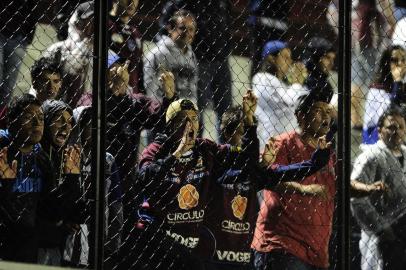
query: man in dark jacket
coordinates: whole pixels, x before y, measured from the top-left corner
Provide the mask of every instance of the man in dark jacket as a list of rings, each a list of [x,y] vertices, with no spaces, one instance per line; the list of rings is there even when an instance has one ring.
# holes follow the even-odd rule
[[[73,184],[74,189],[70,197],[66,196],[64,202],[63,224],[59,224],[57,219],[55,222],[41,222],[40,231],[40,246],[38,262],[42,264],[51,265],[60,265],[62,257],[60,251],[64,246],[68,233],[77,231],[80,223],[84,220],[83,214],[84,208],[83,203],[79,200],[81,195],[80,188],[80,153],[79,149],[76,145],[72,146],[67,145],[73,126],[73,113],[71,108],[65,102],[58,100],[47,100],[41,105],[44,115],[44,134],[41,140],[41,146],[48,155],[51,163],[55,170],[56,184],[57,187],[65,185],[64,181],[68,181]],[[69,160],[65,157],[68,155],[72,156],[71,167],[67,168]]]

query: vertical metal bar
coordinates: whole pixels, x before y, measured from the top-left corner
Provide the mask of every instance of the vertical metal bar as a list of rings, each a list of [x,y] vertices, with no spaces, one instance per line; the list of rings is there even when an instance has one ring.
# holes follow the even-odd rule
[[[96,0],[94,3],[94,50],[93,71],[93,88],[92,105],[93,109],[92,122],[92,160],[91,164],[92,180],[95,185],[95,209],[94,228],[90,228],[95,230],[94,237],[94,265],[95,269],[103,269],[104,253],[104,221],[105,217],[104,213],[105,199],[105,103],[106,81],[107,53],[108,53],[107,38],[107,23],[108,9],[107,0]]]
[[[350,269],[350,235],[351,231],[350,220],[350,175],[351,165],[350,161],[351,157],[351,125],[350,121],[351,105],[351,0],[339,0],[339,55],[338,92],[339,96],[338,103],[338,136],[337,155],[338,159],[337,170],[337,178],[338,196],[337,205],[338,225],[339,223],[337,236],[338,252],[337,269],[345,270]]]

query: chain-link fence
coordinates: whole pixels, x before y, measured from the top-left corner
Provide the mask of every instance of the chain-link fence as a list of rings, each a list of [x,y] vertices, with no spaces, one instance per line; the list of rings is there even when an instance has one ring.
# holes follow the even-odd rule
[[[113,0],[109,1],[2,0],[0,8],[0,267],[20,267],[6,262],[39,264],[39,269],[49,266],[104,269],[259,269],[406,269],[405,196],[405,160],[404,79],[406,72],[405,2],[388,0],[328,1],[287,0],[279,1],[255,0]]]

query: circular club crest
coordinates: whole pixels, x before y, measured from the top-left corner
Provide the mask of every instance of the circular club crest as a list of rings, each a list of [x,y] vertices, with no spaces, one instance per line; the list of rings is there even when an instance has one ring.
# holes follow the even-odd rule
[[[194,186],[190,184],[187,184],[181,188],[179,192],[177,197],[179,205],[180,208],[186,210],[192,209],[198,205],[199,195],[199,194]]]
[[[231,202],[231,206],[233,211],[234,216],[239,219],[242,220],[246,210],[247,206],[247,197],[244,197],[240,195],[236,195]]]

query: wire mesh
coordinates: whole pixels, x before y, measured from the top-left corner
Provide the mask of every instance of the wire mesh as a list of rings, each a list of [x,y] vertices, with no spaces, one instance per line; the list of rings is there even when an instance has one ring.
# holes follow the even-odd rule
[[[106,123],[105,176],[103,269],[337,269],[340,264],[338,231],[344,219],[337,214],[337,191],[335,143],[334,132],[337,128],[338,90],[337,64],[339,20],[338,1],[190,0],[111,0],[106,28],[109,46],[106,73],[106,113],[100,120]],[[97,223],[94,207],[101,202],[96,199],[96,179],[92,178],[91,162],[95,157],[91,150],[97,139],[92,136],[92,98],[94,94],[93,63],[95,59],[94,2],[81,0],[70,1],[50,0],[3,0],[0,6],[0,260],[87,269],[95,267],[95,235]],[[376,0],[352,0],[351,29],[351,154],[353,167],[351,177],[351,269],[405,269],[404,204],[404,168],[406,149],[403,145],[406,125],[403,115],[405,98],[403,82],[406,72],[406,60],[404,27],[406,7],[402,1]]]

